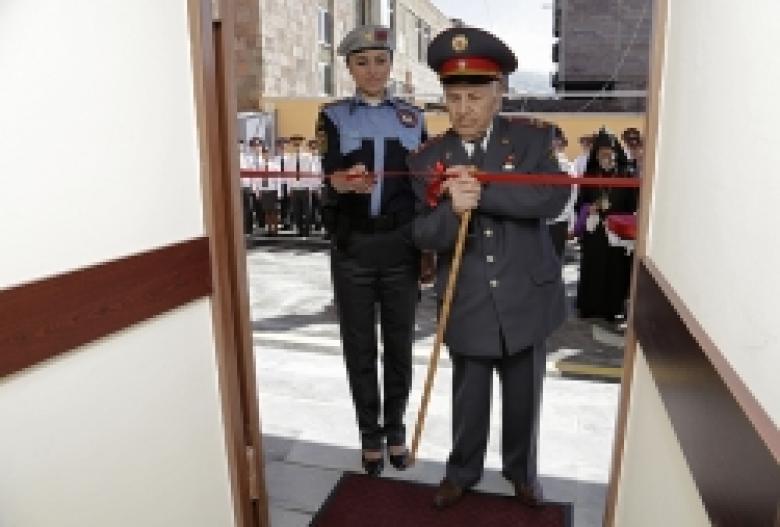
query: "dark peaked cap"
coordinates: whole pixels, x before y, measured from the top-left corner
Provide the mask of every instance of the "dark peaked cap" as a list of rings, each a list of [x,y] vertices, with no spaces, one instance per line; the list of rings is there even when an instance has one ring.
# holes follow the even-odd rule
[[[445,84],[462,80],[467,80],[477,82],[484,82],[497,79],[516,70],[518,64],[516,56],[508,46],[496,36],[488,32],[477,28],[465,27],[455,27],[446,30],[438,34],[432,41],[428,49],[428,65],[439,74],[441,81]]]

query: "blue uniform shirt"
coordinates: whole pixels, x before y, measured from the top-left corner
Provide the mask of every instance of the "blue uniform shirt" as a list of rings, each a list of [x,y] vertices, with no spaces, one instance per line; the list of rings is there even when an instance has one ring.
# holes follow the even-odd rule
[[[377,180],[368,205],[368,212],[372,217],[383,213],[388,200],[391,186],[396,187],[395,182],[385,181],[384,171],[406,171],[406,154],[418,148],[425,137],[423,116],[421,110],[400,99],[388,97],[376,105],[370,105],[358,96],[331,103],[323,108],[318,125],[318,134],[322,150],[325,141],[323,165],[326,173],[331,173],[335,170],[348,168],[362,162],[377,175]]]

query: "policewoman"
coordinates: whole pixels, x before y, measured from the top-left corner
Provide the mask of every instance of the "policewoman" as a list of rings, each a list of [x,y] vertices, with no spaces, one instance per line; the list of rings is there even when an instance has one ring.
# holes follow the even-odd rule
[[[400,470],[406,468],[408,457],[404,416],[411,385],[414,318],[417,299],[420,256],[412,241],[415,198],[406,169],[406,157],[425,140],[423,116],[419,109],[386,93],[393,59],[394,37],[388,28],[377,26],[361,26],[347,34],[338,48],[356,85],[356,95],[325,105],[318,116],[317,135],[324,173],[327,177],[323,198],[323,213],[332,243],[331,260],[334,291],[348,380],[356,412],[362,451],[362,465],[368,474],[379,475],[384,468],[385,447],[391,465]],[[383,346],[383,377],[381,384],[378,374],[378,320]]]

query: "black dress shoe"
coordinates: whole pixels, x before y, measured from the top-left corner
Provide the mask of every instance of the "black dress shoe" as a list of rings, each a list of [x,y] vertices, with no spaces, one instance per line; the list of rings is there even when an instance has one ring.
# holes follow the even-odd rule
[[[400,471],[406,470],[409,466],[410,458],[410,452],[406,448],[402,454],[390,454],[390,448],[388,445],[388,458],[391,465],[396,469]]]
[[[455,505],[463,497],[465,490],[445,478],[441,482],[434,496],[434,505],[437,509],[442,510]]]
[[[368,459],[365,457],[365,453],[361,453],[362,465],[366,473],[370,476],[379,476],[382,472],[384,468],[384,458],[380,457],[376,459]]]
[[[516,498],[524,505],[529,507],[536,508],[543,506],[543,497],[541,489],[537,486],[512,482],[514,489]]]

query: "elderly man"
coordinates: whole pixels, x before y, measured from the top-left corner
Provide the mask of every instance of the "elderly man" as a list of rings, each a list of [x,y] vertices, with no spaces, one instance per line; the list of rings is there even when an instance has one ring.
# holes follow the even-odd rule
[[[560,263],[553,248],[545,220],[559,215],[570,193],[569,187],[530,186],[499,182],[481,183],[475,176],[474,171],[559,173],[560,169],[552,150],[553,128],[530,120],[511,120],[498,116],[503,91],[500,80],[516,69],[517,61],[511,50],[495,36],[476,28],[453,28],[440,33],[429,46],[428,61],[442,81],[452,128],[409,157],[410,168],[414,174],[444,172],[448,177],[441,185],[418,175],[414,185],[418,202],[413,234],[419,248],[438,252],[437,286],[440,297],[450,268],[461,213],[473,211],[445,340],[453,361],[453,448],[433,504],[440,508],[451,506],[481,478],[488,439],[493,370],[497,369],[501,382],[503,406],[503,475],[511,482],[520,501],[535,506],[542,498],[537,478],[536,451],[543,376],[545,369],[545,339],[564,319],[564,297]]]

